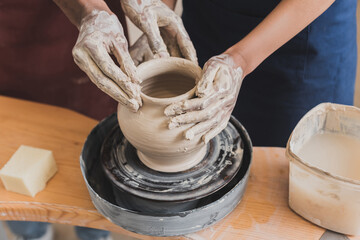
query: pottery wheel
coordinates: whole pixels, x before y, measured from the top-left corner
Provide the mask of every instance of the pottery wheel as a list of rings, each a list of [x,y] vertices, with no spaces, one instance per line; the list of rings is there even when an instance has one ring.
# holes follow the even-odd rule
[[[130,193],[140,197],[153,200],[172,201],[184,201],[202,198],[220,189],[231,181],[239,170],[243,155],[243,148],[239,132],[230,122],[224,130],[207,144],[207,153],[201,162],[192,168],[185,171],[173,173],[166,173],[153,170],[144,165],[139,159],[137,155],[136,150],[126,139],[118,126],[114,127],[104,142],[101,151],[101,159],[103,167],[107,175],[116,186]]]
[[[232,137],[225,141],[232,142],[226,150],[220,147],[218,151],[230,152],[230,146],[234,146],[232,152],[241,152],[242,157],[239,169],[231,181],[216,191],[203,198],[184,201],[162,201],[161,195],[155,200],[139,197],[122,189],[119,184],[120,181],[122,186],[127,186],[124,182],[117,179],[110,171],[119,171],[120,161],[103,161],[106,156],[110,159],[111,154],[118,154],[122,153],[121,146],[125,149],[132,149],[132,154],[136,156],[135,151],[124,139],[118,128],[118,122],[115,113],[98,124],[90,133],[84,145],[80,159],[81,170],[91,198],[94,205],[99,212],[114,223],[132,232],[155,236],[175,236],[195,232],[210,226],[221,220],[235,208],[243,197],[249,177],[250,167],[252,160],[252,147],[250,139],[245,129],[235,118],[231,117],[227,130],[221,134],[230,133]],[[173,175],[160,173],[147,169],[143,166],[134,166],[142,163],[134,158],[134,164],[127,160],[125,165],[133,169],[141,169],[148,175],[147,179],[155,174],[157,179],[162,178],[169,184],[168,178],[176,179],[186,175],[200,170],[211,162],[205,159],[196,167],[185,172],[177,173]],[[106,155],[104,149],[115,145],[118,150]],[[214,142],[208,144],[209,152],[214,146]],[[105,162],[109,164],[110,170],[105,170]],[[139,189],[135,186],[126,189]],[[233,133],[234,126],[238,134]],[[109,173],[114,176],[109,179]],[[241,140],[237,138],[239,133]],[[212,141],[220,141],[215,139]]]

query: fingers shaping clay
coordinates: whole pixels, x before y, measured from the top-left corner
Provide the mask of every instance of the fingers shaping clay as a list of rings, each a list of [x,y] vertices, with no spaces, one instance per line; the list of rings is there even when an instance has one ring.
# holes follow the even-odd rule
[[[173,103],[192,98],[194,96],[196,80],[200,78],[201,74],[201,69],[191,61],[179,58],[168,58],[164,59],[156,59],[141,64],[138,68],[139,77],[143,80],[141,84],[142,89],[141,96],[143,101],[143,105],[136,114],[121,104],[118,105],[118,119],[121,130],[126,138],[138,151],[138,156],[143,163],[150,168],[163,172],[177,172],[186,170],[194,166],[202,160],[206,152],[206,146],[201,140],[201,136],[197,136],[190,140],[185,139],[184,132],[195,124],[186,124],[173,129],[168,128],[170,118],[165,115],[164,111],[167,106]]]
[[[48,180],[56,173],[57,167],[53,156],[52,151],[31,147],[22,145],[13,155],[10,159],[0,171],[0,177],[2,181],[5,186],[6,190],[34,197],[36,194],[44,189]]]

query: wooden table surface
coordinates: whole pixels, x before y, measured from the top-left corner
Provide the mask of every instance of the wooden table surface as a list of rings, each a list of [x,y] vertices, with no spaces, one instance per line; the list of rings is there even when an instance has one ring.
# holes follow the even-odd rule
[[[34,198],[6,191],[2,183],[0,181],[0,220],[21,220],[42,221],[91,227],[113,231],[138,239],[158,239],[129,232],[113,224],[97,212],[90,199],[79,165],[79,158],[84,141],[91,130],[97,123],[97,121],[67,109],[0,96],[0,169],[7,162],[21,144],[52,150],[58,166],[58,172],[48,183],[45,190],[37,194]],[[196,233],[174,239],[320,239],[325,230],[310,223],[297,215],[289,209],[287,201],[288,195],[288,162],[285,156],[285,150],[281,148],[263,148],[255,147],[249,182],[243,199],[236,209],[224,219],[211,227]],[[351,239],[360,239],[352,236]]]

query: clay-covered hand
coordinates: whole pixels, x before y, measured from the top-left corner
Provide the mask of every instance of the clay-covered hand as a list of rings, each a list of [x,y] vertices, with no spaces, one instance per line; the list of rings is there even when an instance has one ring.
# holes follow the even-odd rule
[[[185,138],[190,139],[197,135],[201,134],[204,142],[206,143],[222,131],[227,125],[236,102],[237,98],[243,78],[243,72],[241,68],[236,66],[231,56],[227,54],[223,54],[215,56],[208,60],[204,67],[202,77],[197,84],[196,91],[197,98],[187,100],[169,105],[165,110],[165,115],[172,116],[169,123],[169,129],[185,124],[195,123],[195,125],[185,132]]]
[[[75,62],[89,77],[95,85],[114,99],[130,108],[132,111],[137,111],[142,104],[140,96],[140,90],[139,81],[136,75],[136,68],[128,51],[128,44],[124,34],[123,29],[117,17],[105,11],[94,10],[82,20],[79,30],[79,35],[76,44],[73,49],[73,55]],[[120,67],[112,59],[111,55],[115,56]]]
[[[196,51],[185,29],[180,17],[165,4],[160,0],[121,0],[122,7],[125,13],[129,18],[147,37],[150,48],[155,56],[156,57],[165,57],[172,56],[183,57],[197,63]]]
[[[154,56],[151,49],[150,48],[147,38],[145,34],[143,34],[129,49],[130,56],[131,56],[135,65],[137,66],[142,63],[149,60],[154,58]]]

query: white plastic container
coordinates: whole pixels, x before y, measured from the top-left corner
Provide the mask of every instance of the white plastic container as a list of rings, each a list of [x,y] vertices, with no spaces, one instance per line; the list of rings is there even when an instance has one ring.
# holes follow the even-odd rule
[[[299,157],[299,154],[303,146],[314,136],[321,133],[326,133],[350,137],[360,141],[360,109],[355,107],[328,103],[324,103],[317,106],[307,113],[299,122],[295,128],[289,139],[286,150],[286,154],[290,162],[289,187],[289,205],[294,211],[306,219],[322,227],[341,233],[353,235],[360,235],[360,180],[346,177],[333,172],[328,172],[315,163]],[[354,156],[355,162],[360,161],[360,156]],[[318,150],[321,151],[326,151],[326,147]]]

